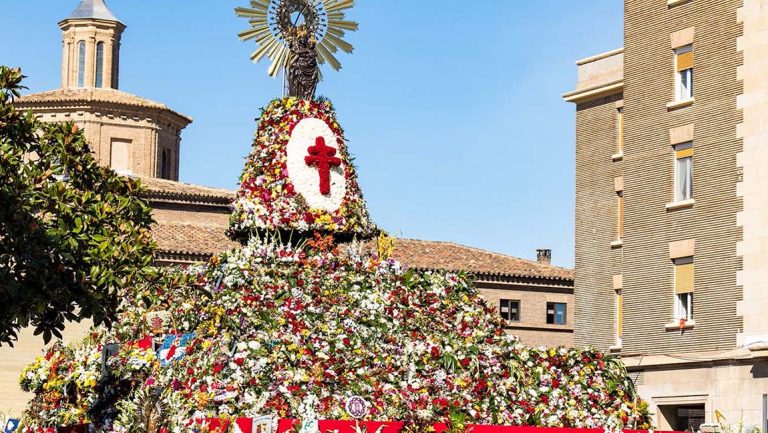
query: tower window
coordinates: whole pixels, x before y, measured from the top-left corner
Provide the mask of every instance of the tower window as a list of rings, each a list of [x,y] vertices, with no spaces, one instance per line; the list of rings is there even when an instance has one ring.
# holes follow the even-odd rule
[[[99,88],[103,87],[104,54],[104,42],[99,42],[96,46],[96,55],[95,78],[95,87]]]
[[[131,153],[132,151],[131,146],[132,142],[130,140],[120,139],[112,139],[111,145],[110,166],[117,174],[126,175],[131,174]]]
[[[77,87],[85,87],[85,77],[86,55],[86,45],[85,41],[78,41],[78,59],[77,82]]]
[[[163,149],[161,157],[161,178],[166,179],[171,179],[171,162],[170,153],[167,149]]]

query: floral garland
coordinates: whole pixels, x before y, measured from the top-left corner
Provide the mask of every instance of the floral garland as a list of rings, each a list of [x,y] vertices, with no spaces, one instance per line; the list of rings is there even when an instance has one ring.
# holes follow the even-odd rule
[[[162,408],[162,424],[172,432],[190,431],[193,419],[252,417],[261,415],[308,420],[349,418],[344,406],[349,396],[363,396],[368,403],[365,420],[411,420],[422,423],[441,422],[460,415],[469,422],[515,425],[620,428],[627,427],[648,428],[649,417],[620,361],[592,349],[528,348],[504,332],[502,322],[463,274],[408,271],[392,260],[382,260],[354,245],[341,252],[335,243],[319,239],[299,248],[254,239],[245,247],[214,259],[207,267],[184,272],[193,282],[182,287],[133,290],[126,294],[122,317],[112,330],[98,329],[77,351],[59,346],[24,370],[21,380],[24,389],[36,393],[23,421],[28,430],[76,422],[93,422],[99,431],[127,433],[146,431],[152,425],[145,408]],[[145,336],[158,345],[169,335],[188,335],[182,354],[163,366]],[[94,387],[93,377],[103,345],[119,341],[122,349],[108,361],[109,376]],[[161,308],[173,319],[162,326],[147,319]],[[78,393],[67,396],[63,389],[78,383]]]
[[[361,192],[357,182],[357,176],[346,146],[343,131],[337,121],[332,104],[328,100],[312,101],[291,98],[275,99],[263,110],[252,152],[246,161],[245,169],[240,180],[240,188],[233,206],[234,210],[230,222],[230,235],[244,240],[258,232],[273,231],[308,233],[317,232],[335,235],[340,238],[371,238],[377,230],[371,221]],[[311,118],[321,119],[330,127],[338,142],[338,156],[343,162],[346,192],[339,208],[333,211],[329,211],[310,207],[291,181],[287,167],[287,146],[294,128],[300,121]]]

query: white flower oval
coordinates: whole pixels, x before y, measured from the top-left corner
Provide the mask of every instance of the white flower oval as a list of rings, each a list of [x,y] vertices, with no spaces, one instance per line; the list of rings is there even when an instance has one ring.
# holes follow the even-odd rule
[[[343,160],[340,155],[337,138],[329,126],[322,120],[315,118],[307,118],[300,121],[295,127],[287,146],[287,169],[290,180],[294,186],[296,192],[301,194],[311,208],[332,212],[340,207],[346,193],[346,180],[344,174],[345,169]],[[304,158],[310,155],[308,148],[316,145],[318,137],[322,137],[326,146],[336,149],[335,157],[342,159],[341,165],[330,168],[330,193],[325,195],[320,192],[320,176],[318,168],[307,164]]]

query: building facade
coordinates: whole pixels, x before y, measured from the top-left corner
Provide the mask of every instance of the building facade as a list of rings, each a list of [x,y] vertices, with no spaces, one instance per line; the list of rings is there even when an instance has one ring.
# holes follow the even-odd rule
[[[765,427],[768,414],[768,334],[766,277],[768,273],[768,194],[761,186],[768,155],[768,4],[762,0],[625,0],[624,48],[577,62],[579,73],[577,88],[563,97],[576,105],[576,345],[590,344],[621,355],[636,380],[641,395],[651,403],[660,429],[696,428],[699,424],[723,419]]]

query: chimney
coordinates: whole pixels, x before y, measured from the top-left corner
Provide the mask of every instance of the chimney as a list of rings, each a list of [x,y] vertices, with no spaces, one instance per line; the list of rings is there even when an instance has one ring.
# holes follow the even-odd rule
[[[537,249],[537,262],[542,264],[551,265],[552,250],[548,249]]]

